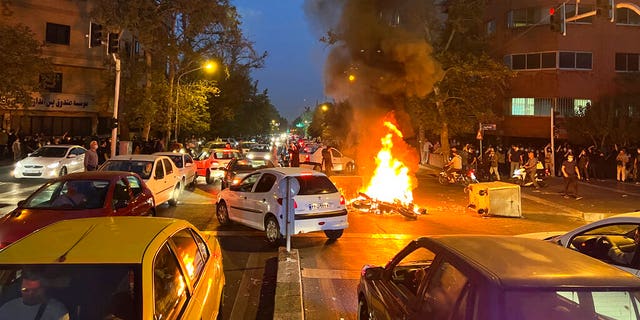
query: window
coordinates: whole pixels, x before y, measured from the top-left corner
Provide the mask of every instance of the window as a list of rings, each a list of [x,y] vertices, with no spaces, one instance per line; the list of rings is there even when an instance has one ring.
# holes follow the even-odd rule
[[[505,57],[505,61],[509,66],[509,62],[512,70],[529,70],[554,69],[558,67],[564,69],[579,69],[592,70],[592,53],[588,52],[541,52],[543,53],[531,52],[533,53],[519,54],[514,54],[509,57]]]
[[[156,164],[155,173],[155,177],[156,179],[160,179],[164,178],[165,173],[164,172],[162,161],[157,161]]]
[[[53,23],[46,23],[46,43],[65,45],[70,45],[70,26],[66,25],[62,25]]]
[[[431,308],[432,319],[450,319],[450,315],[455,311],[461,309],[455,305],[460,301],[468,301],[465,299],[459,299],[468,283],[468,278],[460,271],[448,262],[443,262],[438,268],[430,279],[428,286],[425,292],[425,296],[424,300]]]
[[[525,70],[526,68],[526,55],[522,54],[517,54],[519,55],[512,55],[511,64],[511,66],[512,70]]]
[[[138,196],[141,192],[142,194],[142,184],[140,180],[137,177],[133,176],[127,176],[127,178],[130,188],[131,189],[134,196]]]
[[[276,178],[273,174],[265,173],[262,177],[258,183],[256,187],[255,192],[266,192],[270,191],[272,187],[276,180]]]
[[[178,262],[166,242],[157,254],[153,266],[153,277],[154,299],[155,310],[154,311],[155,319],[178,319],[188,296],[186,289],[186,283],[179,266]]]
[[[166,174],[170,174],[173,173],[173,166],[171,160],[167,159],[162,159],[162,161],[164,165]]]
[[[48,73],[46,74],[41,74],[39,78],[40,87],[44,90],[49,92],[62,93],[62,73]]]
[[[508,27],[513,28],[524,27],[534,25],[538,23],[541,17],[541,12],[542,8],[522,8],[513,10],[508,13]]]
[[[486,23],[486,35],[489,36],[493,35],[496,31],[496,22],[495,20],[491,20]]]
[[[564,69],[592,69],[592,54],[588,52],[559,52],[559,68]]]
[[[541,59],[542,61],[541,68],[546,69],[552,68],[556,68],[556,57],[557,53],[555,52],[544,52],[546,53],[541,53]]]
[[[196,284],[201,276],[208,258],[208,252],[205,251],[203,255],[202,249],[196,242],[191,232],[187,229],[183,229],[172,236],[171,239],[175,247],[176,254],[178,258],[182,263],[185,273],[189,278],[192,285]]]
[[[640,55],[636,53],[616,53],[615,58],[615,70],[619,72],[636,72],[640,71],[639,61]]]
[[[635,12],[634,11],[627,8],[617,8],[616,11],[615,16],[616,22],[617,24],[628,25],[640,25],[640,15],[639,15]]]
[[[260,176],[260,174],[253,174],[249,176],[248,176],[244,179],[241,182],[238,186],[238,191],[245,192],[251,192],[251,189],[252,191],[254,185],[257,181]]]
[[[435,253],[423,247],[419,247],[409,253],[398,262],[393,268],[392,279],[392,283],[398,291],[403,292],[403,295],[409,295],[415,297],[418,293],[420,287],[426,279],[426,275],[429,268],[435,257]]]
[[[539,69],[541,65],[541,55],[538,53],[531,53],[526,55],[526,68],[529,69]]]

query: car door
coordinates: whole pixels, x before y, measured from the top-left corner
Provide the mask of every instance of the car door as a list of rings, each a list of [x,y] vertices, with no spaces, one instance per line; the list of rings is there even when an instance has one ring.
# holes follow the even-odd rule
[[[420,306],[414,309],[415,314],[413,317],[417,319],[468,319],[470,314],[474,312],[468,305],[474,300],[469,298],[472,294],[473,290],[468,276],[453,264],[445,259],[443,259],[435,264],[430,268],[430,274],[427,281],[424,285],[424,290],[421,294],[421,301]]]
[[[249,206],[247,199],[250,196],[254,186],[260,177],[262,173],[258,172],[247,176],[237,185],[230,188],[228,195],[225,199],[229,213],[229,217],[233,220],[251,226],[255,225],[255,222],[248,220],[254,215],[249,212],[250,211],[256,210]]]
[[[253,191],[248,194],[246,198],[245,203],[248,209],[245,212],[245,218],[248,224],[253,227],[259,229],[264,228],[264,221],[266,214],[270,212],[271,207],[273,204],[271,202],[275,201],[272,191],[277,180],[276,175],[266,172],[260,178],[253,189]],[[278,212],[271,212],[278,216],[279,216]],[[274,210],[279,206],[274,206]]]
[[[114,186],[113,195],[111,198],[111,206],[113,210],[114,215],[121,216],[125,216],[130,214],[133,203],[133,196],[130,188],[127,181],[123,179],[117,180]]]
[[[153,180],[154,185],[155,183],[156,204],[160,204],[165,202],[169,199],[173,186],[167,185],[167,179],[165,175],[165,171],[163,163],[160,158],[154,161],[154,172],[152,176],[149,180]]]
[[[333,148],[330,149],[333,171],[342,171],[344,170],[344,166],[342,154],[337,149]]]
[[[151,286],[152,294],[153,318],[166,320],[181,319],[187,306],[190,303],[192,292],[184,289],[187,288],[187,276],[184,272],[178,259],[171,248],[169,241],[165,241],[155,255],[153,263],[153,271],[151,275],[153,282]]]
[[[131,215],[144,215],[150,212],[152,208],[152,203],[148,202],[148,197],[144,195],[143,188],[143,183],[137,176],[130,175],[125,178],[132,196],[132,202],[130,206]]]

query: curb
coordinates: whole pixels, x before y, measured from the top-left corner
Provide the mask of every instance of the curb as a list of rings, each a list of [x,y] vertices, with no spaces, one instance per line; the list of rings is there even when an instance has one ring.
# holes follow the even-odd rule
[[[302,285],[298,249],[293,249],[288,253],[285,247],[279,247],[278,260],[277,282],[276,286],[274,311],[273,315],[273,319],[291,320],[304,319],[303,297],[302,292]]]

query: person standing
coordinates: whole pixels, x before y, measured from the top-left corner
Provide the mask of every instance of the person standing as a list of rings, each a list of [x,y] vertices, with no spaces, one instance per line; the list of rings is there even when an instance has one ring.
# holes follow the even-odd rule
[[[296,144],[291,142],[289,150],[290,160],[290,166],[293,167],[298,167],[300,166],[299,157],[299,150]]]
[[[429,156],[430,153],[432,148],[433,148],[433,145],[427,138],[423,144],[422,163],[424,165],[428,164]]]
[[[562,163],[561,170],[565,184],[563,198],[569,198],[569,188],[573,189],[573,194],[570,194],[577,200],[583,199],[578,194],[578,179],[580,179],[580,173],[576,164],[574,160],[574,156],[572,154],[568,154],[566,160]]]
[[[513,145],[508,155],[509,155],[510,169],[510,176],[513,176],[516,169],[518,169],[523,161],[522,156],[522,152],[520,151],[518,146],[514,145]]]
[[[102,140],[99,146],[97,151],[98,155],[98,165],[100,165],[110,158],[110,154],[109,156],[110,151],[107,147],[107,142],[104,140]]]
[[[11,146],[14,161],[17,161],[21,159],[22,147],[19,136],[17,134]]]
[[[330,177],[333,168],[331,154],[330,148],[331,147],[327,146],[323,148],[321,152],[322,156],[322,163],[324,170],[325,174]]]
[[[525,169],[527,177],[528,177],[536,189],[539,189],[540,187],[536,180],[536,176],[537,166],[538,161],[533,151],[529,151],[528,154],[528,159],[526,163],[524,164],[523,168]]]
[[[84,159],[84,163],[85,171],[93,171],[97,170],[99,160],[98,159],[97,148],[98,150],[98,145],[97,141],[94,140],[90,142],[90,147],[85,154]]]
[[[626,154],[624,150],[620,150],[616,158],[616,177],[617,181],[621,182],[625,182],[626,180],[626,168],[628,161],[629,163],[629,158]]]
[[[496,180],[501,181],[498,166],[498,158],[494,150],[492,149],[491,149],[488,155],[488,160],[490,168],[489,169],[489,174],[491,175],[495,174]]]
[[[639,173],[640,167],[640,147],[638,147],[637,150],[636,156],[635,156],[633,164],[633,177],[635,184],[640,184],[640,171]]]
[[[580,173],[581,171],[582,180],[587,181],[589,181],[589,172],[588,174],[589,158],[587,152],[584,148],[580,153],[578,159],[578,166]]]

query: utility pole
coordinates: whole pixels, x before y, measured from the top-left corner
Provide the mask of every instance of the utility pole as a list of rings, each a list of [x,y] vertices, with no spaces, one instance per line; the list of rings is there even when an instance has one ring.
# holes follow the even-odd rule
[[[554,98],[553,103],[553,104],[550,109],[550,133],[551,161],[550,163],[552,172],[549,173],[553,176],[555,176],[556,172],[555,171],[555,151],[554,140],[555,136],[554,123],[554,114],[557,101],[557,98]]]
[[[112,53],[112,56],[115,62],[116,75],[115,80],[115,86],[113,110],[113,118],[115,122],[118,118],[118,108],[119,96],[120,80],[121,66],[121,62],[116,53]],[[112,128],[111,151],[111,157],[114,157],[116,155],[117,133],[118,129],[117,125],[113,125]]]

